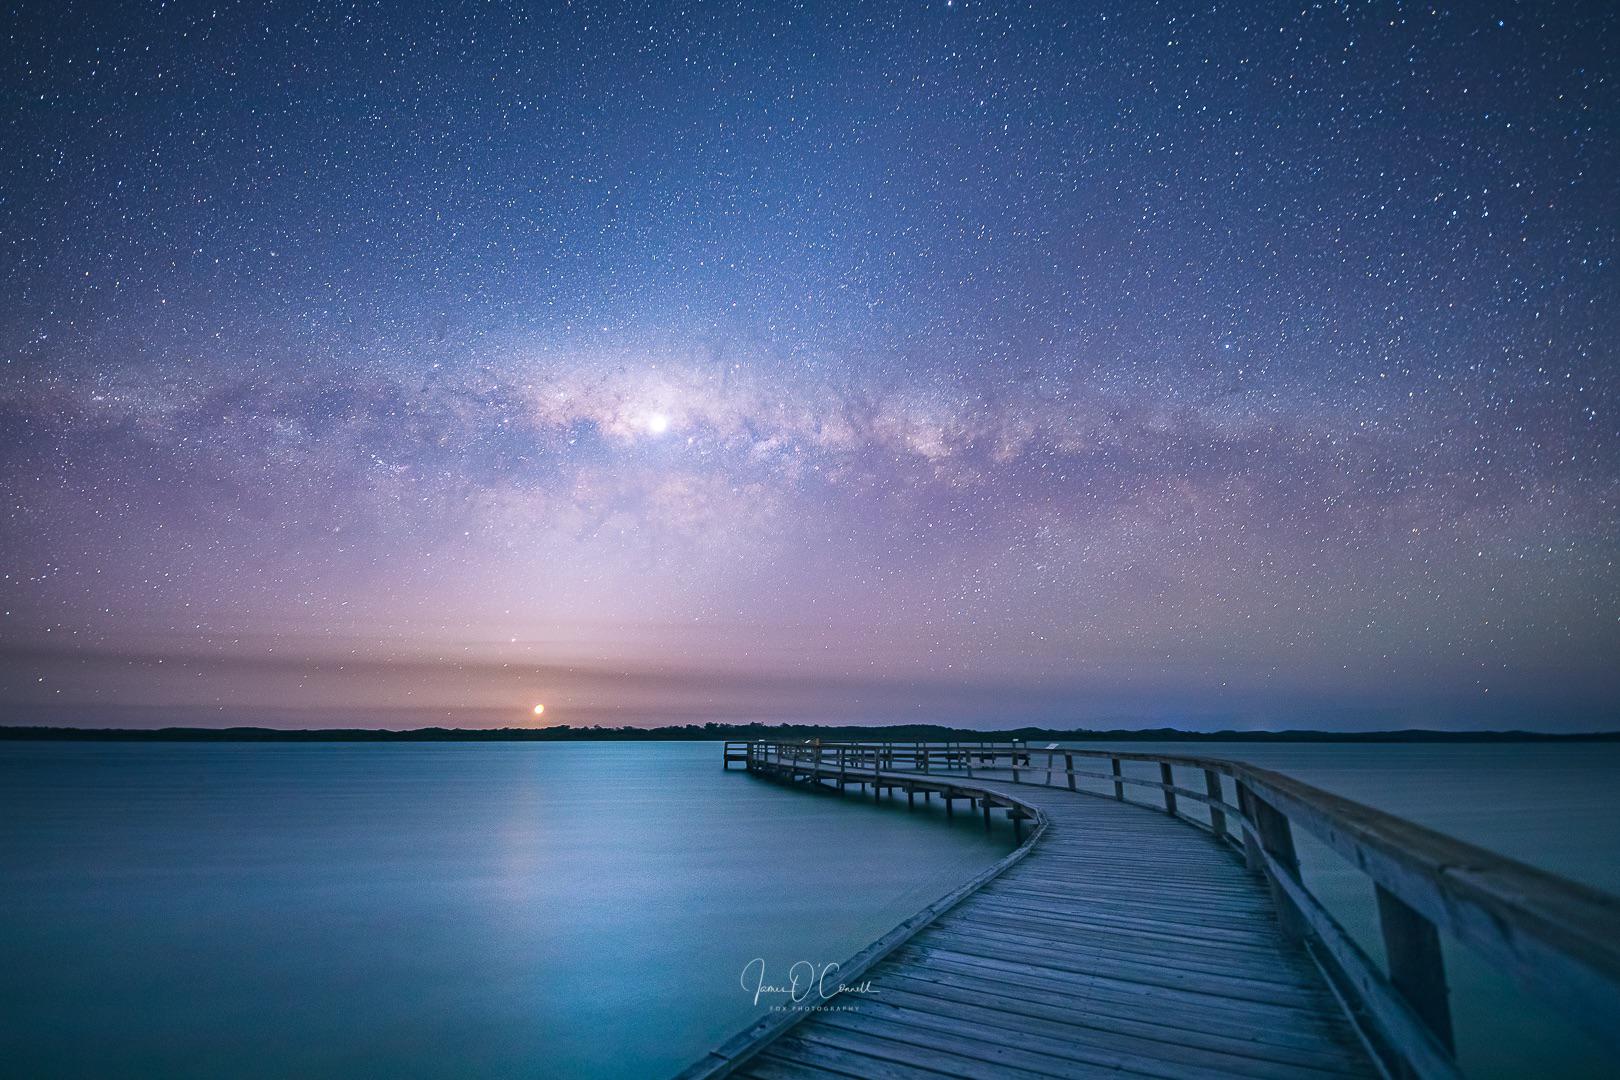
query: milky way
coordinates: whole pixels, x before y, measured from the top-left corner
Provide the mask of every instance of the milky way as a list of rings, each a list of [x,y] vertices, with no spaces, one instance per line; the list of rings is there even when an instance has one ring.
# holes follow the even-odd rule
[[[1620,706],[1619,372],[1620,18],[1600,5],[1534,12],[1386,4],[1298,7],[875,4],[130,6],[28,10],[10,23],[0,144],[0,487],[5,497],[0,707],[12,723],[525,723],[535,700],[560,724],[721,719],[1233,726],[1611,727]]]

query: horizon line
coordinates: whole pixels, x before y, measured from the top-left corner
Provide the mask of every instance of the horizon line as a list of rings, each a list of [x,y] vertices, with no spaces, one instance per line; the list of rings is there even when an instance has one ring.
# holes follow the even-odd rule
[[[728,733],[781,734],[804,732],[880,734],[898,732],[977,736],[996,741],[1025,737],[1088,740],[1154,741],[1159,740],[1367,742],[1541,742],[1620,741],[1620,728],[1572,732],[1541,732],[1518,729],[1453,730],[1411,727],[1364,731],[1348,731],[1314,728],[1200,730],[1172,727],[1132,728],[1061,728],[1034,726],[992,729],[921,723],[878,724],[738,723],[708,722],[649,726],[573,726],[566,723],[546,726],[450,727],[432,725],[413,728],[356,727],[342,728],[295,728],[253,725],[209,727],[174,725],[158,728],[130,728],[0,724],[0,739],[156,741],[476,741],[483,739],[502,741],[637,741],[726,739]],[[851,741],[929,741],[916,739],[857,739]]]

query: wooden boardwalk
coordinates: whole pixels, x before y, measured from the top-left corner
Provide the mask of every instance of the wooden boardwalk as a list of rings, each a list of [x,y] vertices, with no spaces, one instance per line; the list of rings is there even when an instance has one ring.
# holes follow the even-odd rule
[[[835,999],[853,1011],[816,1011],[775,1039],[736,1074],[766,1080],[847,1077],[900,1080],[1092,1076],[1104,1073],[1167,1078],[1345,1076],[1378,1075],[1336,1000],[1303,949],[1284,940],[1265,887],[1217,840],[1147,807],[1058,790],[1002,788],[1046,815],[1046,832],[1028,856],[945,913],[865,975],[876,992]]]
[[[1391,1076],[1451,1080],[1459,1078],[1443,941],[1472,950],[1520,988],[1586,1028],[1620,1058],[1620,900],[1262,768],[1215,758],[1010,743],[787,743],[727,743],[723,759],[764,777],[915,802],[939,797],[948,811],[1006,812],[1022,842],[994,866],[922,910],[839,966],[838,980],[871,988],[767,1015],[680,1073],[681,1080],[742,1076],[765,1080],[975,1080],[1112,1075],[1170,1078]],[[1306,830],[1365,876],[1375,902],[1384,954],[1376,959],[1348,934],[1307,885],[1295,851],[1294,830]]]

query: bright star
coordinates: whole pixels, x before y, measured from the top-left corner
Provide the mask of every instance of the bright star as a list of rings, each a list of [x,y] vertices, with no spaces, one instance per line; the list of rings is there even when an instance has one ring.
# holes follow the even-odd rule
[[[648,431],[654,435],[660,435],[666,432],[670,426],[670,419],[666,414],[654,412],[648,416],[646,422]]]

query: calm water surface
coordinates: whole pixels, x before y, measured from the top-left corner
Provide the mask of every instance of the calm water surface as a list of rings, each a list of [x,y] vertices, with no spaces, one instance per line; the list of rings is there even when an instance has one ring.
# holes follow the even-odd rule
[[[0,753],[0,1062],[26,1076],[659,1076],[682,1066],[759,1014],[737,983],[743,964],[758,956],[780,973],[795,959],[840,960],[1009,850],[1011,836],[973,822],[797,792],[720,770],[718,744],[7,744]],[[1244,758],[1609,891],[1620,892],[1619,746],[1177,744],[1127,747]],[[1602,1054],[1577,1031],[1519,995],[1464,951],[1447,952],[1464,1063],[1479,1076],[1608,1075]],[[1369,884],[1327,850],[1302,843],[1306,878],[1375,958],[1380,956]]]
[[[722,776],[718,744],[1,744],[0,757],[0,1073],[28,1077],[413,1076],[631,1077],[669,1075],[758,1015],[738,981],[746,961],[763,956],[776,973],[795,960],[840,961],[1011,849],[1011,834],[972,823],[787,790],[735,772]]]

